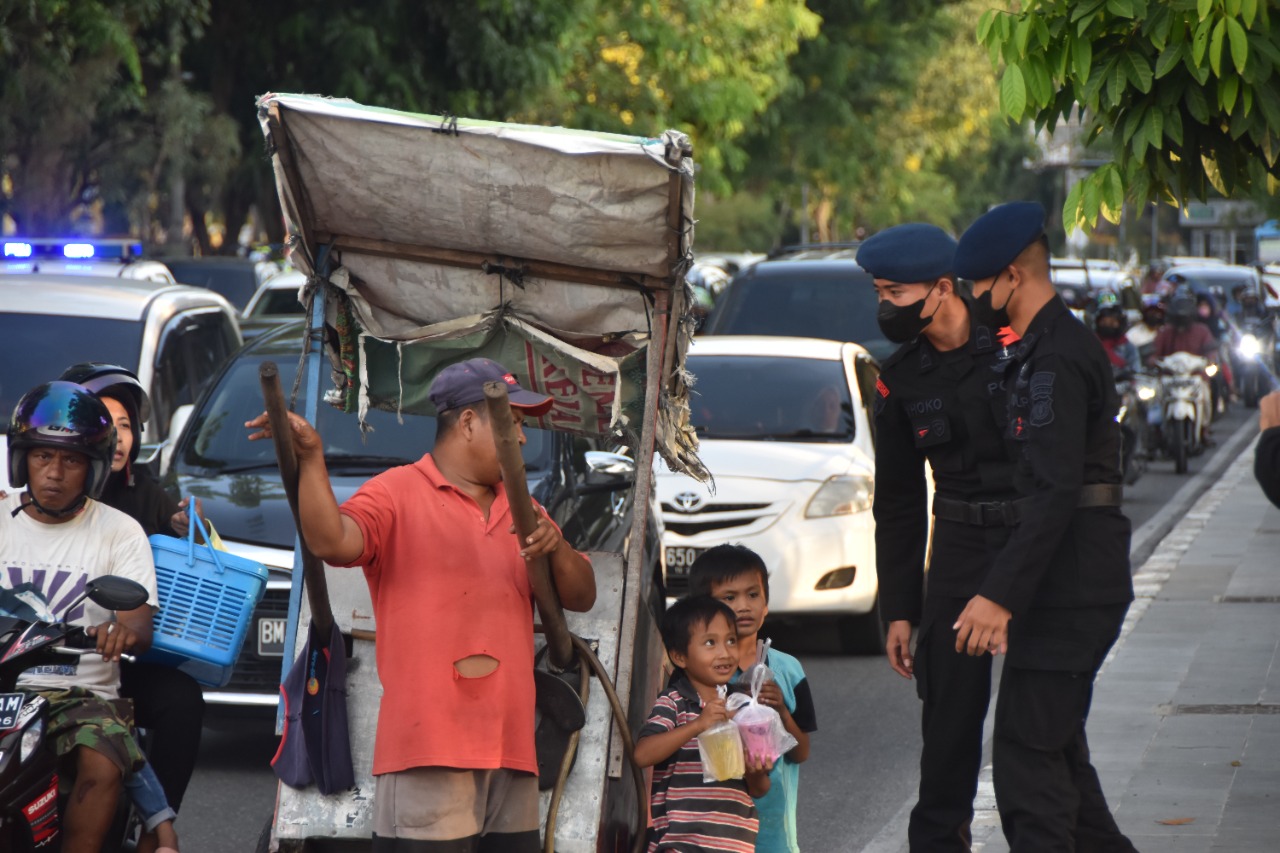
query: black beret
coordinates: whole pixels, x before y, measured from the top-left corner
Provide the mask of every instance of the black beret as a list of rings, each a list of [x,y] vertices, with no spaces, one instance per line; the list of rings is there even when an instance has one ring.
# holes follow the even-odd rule
[[[857,251],[856,262],[874,278],[907,284],[933,281],[939,278],[952,275],[956,240],[936,225],[921,223],[909,223],[892,227],[877,233],[861,244]]]
[[[974,221],[961,237],[955,254],[955,274],[972,281],[978,281],[995,276],[1015,259],[1028,246],[1045,232],[1046,209],[1039,202],[1013,202],[994,207]]]

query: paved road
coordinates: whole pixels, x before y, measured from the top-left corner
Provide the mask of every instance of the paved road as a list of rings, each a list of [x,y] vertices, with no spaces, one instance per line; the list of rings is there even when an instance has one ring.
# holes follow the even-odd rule
[[[800,819],[802,849],[813,851],[862,850],[900,810],[917,785],[918,705],[913,686],[896,676],[880,658],[838,656],[825,651],[832,639],[817,631],[776,633],[777,645],[799,655],[808,673],[819,714],[820,733],[815,737],[813,754],[803,773]],[[184,849],[204,853],[245,853],[253,850],[261,830],[272,811],[275,789],[268,763],[277,746],[269,722],[241,720],[232,726],[206,729],[200,762],[179,823]],[[1174,475],[1171,462],[1155,462],[1137,485],[1126,489],[1126,509],[1137,529],[1153,517],[1199,472],[1222,463],[1215,448],[1191,462],[1189,475]],[[1215,435],[1223,444],[1255,413],[1236,408],[1215,425]]]

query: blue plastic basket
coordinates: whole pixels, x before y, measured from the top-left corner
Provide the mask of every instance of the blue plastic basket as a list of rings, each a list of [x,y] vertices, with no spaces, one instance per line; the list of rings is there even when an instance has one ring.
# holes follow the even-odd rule
[[[150,537],[155,566],[160,607],[154,618],[152,647],[141,660],[173,666],[187,673],[204,685],[222,687],[229,682],[252,621],[252,615],[265,590],[269,572],[263,564],[195,543],[195,532],[197,528],[207,543],[208,535],[195,509],[193,497],[189,504],[190,525],[187,539],[157,534]]]

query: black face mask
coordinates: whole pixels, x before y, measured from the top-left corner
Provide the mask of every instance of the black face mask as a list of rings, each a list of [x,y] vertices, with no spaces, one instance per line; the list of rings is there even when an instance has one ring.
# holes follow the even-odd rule
[[[1007,311],[1007,307],[1012,294],[1006,299],[1004,305],[996,309],[993,304],[993,296],[994,288],[999,279],[999,274],[991,286],[982,294],[974,298],[972,305],[972,322],[974,326],[985,326],[995,331],[1010,325],[1010,318]]]
[[[1098,337],[1112,339],[1121,337],[1121,331],[1120,327],[1099,325],[1096,330]]]
[[[937,309],[927,317],[921,316],[925,302],[936,286],[936,281],[923,298],[905,306],[899,306],[886,299],[880,301],[877,316],[877,322],[882,332],[888,340],[894,343],[904,343],[914,340],[930,324]]]

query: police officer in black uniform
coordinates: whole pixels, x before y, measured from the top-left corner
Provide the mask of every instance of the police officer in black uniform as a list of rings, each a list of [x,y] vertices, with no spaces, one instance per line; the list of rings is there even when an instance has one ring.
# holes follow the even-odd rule
[[[1072,315],[1050,284],[1044,208],[1035,202],[1000,205],[976,220],[960,239],[955,260],[956,273],[973,281],[976,300],[1006,312],[1021,339],[1004,373],[1009,412],[1005,435],[1016,466],[1017,525],[957,623],[956,648],[977,656],[1008,650],[997,700],[993,754],[995,790],[1003,828],[1013,853],[1060,851],[1134,851],[1115,823],[1090,760],[1085,728],[1095,675],[1117,637],[1133,594],[1129,560],[1130,523],[1121,510],[1120,430],[1115,418],[1118,406],[1110,364],[1097,338]]]
[[[991,656],[971,657],[956,650],[954,623],[969,599],[977,593],[993,558],[1005,544],[1014,521],[1013,469],[997,426],[1007,406],[1001,388],[1002,352],[998,327],[958,292],[953,272],[955,240],[934,225],[905,224],[877,233],[859,248],[857,262],[872,275],[880,302],[878,318],[886,338],[904,345],[885,361],[876,392],[876,483],[874,507],[881,616],[888,626],[887,649],[891,667],[906,678],[914,676],[923,704],[919,799],[911,814],[908,830],[911,851],[969,851],[974,798],[981,764],[983,728],[991,691]],[[925,459],[934,470],[934,537],[925,595],[925,551],[929,533]],[[914,658],[909,647],[912,625],[920,625]]]

